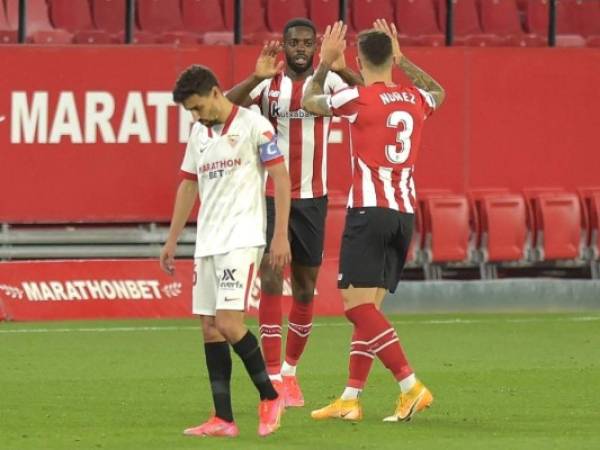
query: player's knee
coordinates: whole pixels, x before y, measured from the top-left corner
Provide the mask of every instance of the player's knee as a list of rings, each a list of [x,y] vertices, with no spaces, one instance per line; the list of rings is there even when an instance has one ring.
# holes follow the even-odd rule
[[[313,301],[314,296],[315,284],[311,283],[305,283],[301,285],[296,285],[293,293],[296,300],[303,303],[309,303]]]
[[[230,315],[217,315],[215,322],[216,328],[220,334],[224,336],[228,340],[226,341],[232,342],[238,340],[238,339],[243,327],[243,325],[237,318]]]
[[[276,272],[271,268],[266,265],[263,265],[260,276],[261,278],[261,290],[267,294],[272,295],[281,295],[282,291],[283,283],[283,278],[281,273]]]
[[[202,330],[204,342],[214,342],[222,340],[222,336],[219,332],[216,326],[214,317],[209,319],[202,320]]]

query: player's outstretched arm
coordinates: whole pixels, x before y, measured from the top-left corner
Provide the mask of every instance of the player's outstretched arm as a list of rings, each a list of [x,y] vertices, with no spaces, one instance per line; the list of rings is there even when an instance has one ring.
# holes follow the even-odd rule
[[[302,108],[307,111],[317,115],[327,116],[331,116],[332,112],[328,100],[328,96],[324,95],[324,86],[326,77],[333,64],[342,56],[345,48],[345,35],[347,27],[341,21],[327,27],[321,45],[321,61],[313,77],[302,98]]]
[[[338,59],[333,62],[331,66],[330,70],[338,74],[342,80],[346,83],[351,86],[364,85],[364,81],[361,74],[354,71],[348,67],[347,67],[344,53],[342,52]]]
[[[275,268],[281,269],[291,261],[291,251],[288,236],[289,219],[291,199],[291,184],[288,172],[285,167],[285,162],[275,164],[266,166],[267,172],[272,179],[274,184],[275,220],[273,237],[270,246],[269,256],[271,265]]]
[[[257,60],[254,73],[245,80],[235,86],[226,93],[226,97],[233,103],[243,106],[249,106],[252,102],[250,95],[253,89],[257,86],[264,80],[274,76],[283,69],[283,61],[277,62],[277,56],[281,50],[281,46],[279,42],[275,41],[265,43]]]
[[[167,239],[160,253],[160,265],[163,270],[171,275],[175,272],[174,262],[178,238],[185,226],[196,200],[198,193],[198,186],[197,181],[184,179],[180,183],[177,192],[169,231]]]
[[[442,86],[428,74],[409,60],[401,51],[399,46],[397,29],[393,23],[390,25],[383,19],[379,19],[374,22],[374,28],[384,32],[389,35],[392,40],[394,62],[407,76],[413,83],[417,87],[429,93],[434,99],[436,103],[435,107],[439,109],[445,98],[445,92]]]

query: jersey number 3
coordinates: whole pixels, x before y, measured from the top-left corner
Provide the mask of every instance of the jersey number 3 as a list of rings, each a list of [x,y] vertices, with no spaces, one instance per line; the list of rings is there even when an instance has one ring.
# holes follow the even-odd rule
[[[411,140],[410,140],[413,130],[413,126],[414,122],[412,117],[407,111],[394,111],[387,117],[387,127],[397,129],[401,123],[403,129],[396,134],[396,143],[400,145],[385,145],[385,153],[387,158],[391,163],[398,164],[404,163],[409,157],[411,149]]]

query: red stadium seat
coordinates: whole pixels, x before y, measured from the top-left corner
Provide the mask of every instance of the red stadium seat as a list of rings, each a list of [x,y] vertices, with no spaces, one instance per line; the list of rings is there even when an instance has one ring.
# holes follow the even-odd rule
[[[544,36],[540,36],[532,34],[525,34],[521,26],[520,14],[515,0],[480,0],[480,12],[482,29],[487,33],[495,34],[503,38],[505,45],[511,46],[534,47],[538,47],[547,45],[547,38]]]
[[[469,205],[465,195],[451,194],[438,195],[421,197],[420,205],[423,221],[423,227],[424,237],[423,252],[428,263],[461,262],[469,261],[470,251],[469,245],[471,232],[469,224]]]
[[[45,0],[29,0],[27,3],[27,37],[29,41],[42,44],[51,43],[69,43],[73,40],[73,35],[65,30],[53,28],[49,20],[48,12],[48,8]],[[19,0],[5,0],[7,17],[9,23],[15,30],[18,26],[18,14]],[[43,31],[45,33],[35,34],[39,31]]]
[[[267,40],[282,40],[281,31],[277,32],[272,32],[267,29],[265,18],[265,9],[261,0],[243,0],[243,6],[244,10],[243,19],[243,42],[249,44],[261,44]],[[224,0],[224,9],[225,23],[228,30],[233,30],[234,18],[234,0]]]
[[[125,26],[125,2],[121,0],[91,0],[92,14],[94,23],[97,28],[105,30],[112,33],[118,33],[123,31]]]
[[[310,18],[314,23],[317,29],[318,33],[323,33],[328,25],[330,25],[339,19],[339,0],[309,0],[308,7]],[[350,25],[349,21],[346,22]]]
[[[221,3],[219,0],[181,0],[181,9],[184,28],[188,31],[197,33],[214,32],[222,32],[226,30]]]
[[[527,240],[528,234],[526,205],[523,196],[516,194],[487,194],[476,201],[481,232],[479,248],[484,261],[494,262],[507,261],[521,261],[527,258]]]
[[[160,34],[155,42],[162,44],[185,45],[196,45],[202,42],[202,36],[198,34],[187,33],[177,32],[166,32]]]
[[[556,42],[558,46],[576,47],[585,46],[585,40],[581,35],[576,22],[566,6],[565,0],[556,2],[557,7],[556,14],[557,31]],[[529,32],[542,36],[547,36],[548,32],[548,27],[549,11],[548,0],[530,0],[526,5],[526,27]]]
[[[577,0],[571,0],[567,3],[570,13],[574,18],[578,31],[585,36],[600,36],[600,2]]]
[[[18,27],[12,27],[8,20],[6,16],[4,8],[1,8],[2,4],[0,2],[0,44],[5,44],[16,43],[18,40],[18,35],[16,29]]]
[[[391,0],[352,0],[350,15],[354,28],[358,31],[371,28],[373,27],[373,22],[377,19],[382,18],[390,22],[394,21],[394,9]]]
[[[234,36],[233,32],[225,31],[220,32],[208,32],[204,34],[202,40],[203,44],[208,45],[230,45],[234,44]]]
[[[308,12],[304,0],[266,0],[266,10],[267,22],[270,29],[273,32],[281,33],[286,23],[291,19],[300,17],[304,18],[308,18]]]
[[[530,203],[536,232],[534,244],[537,254],[536,259],[541,261],[556,260],[574,260],[581,257],[583,245],[582,214],[579,200],[575,194],[568,192],[549,192],[531,196]]]
[[[31,42],[35,44],[71,44],[73,40],[73,35],[67,31],[63,30],[55,29],[57,30],[41,30],[34,32],[31,36]]]
[[[142,30],[158,33],[183,30],[183,24],[179,4],[179,0],[138,0],[136,6],[137,17],[139,25]]]
[[[498,46],[504,44],[503,39],[497,35],[483,32],[479,20],[479,16],[477,8],[476,0],[453,0],[454,4],[454,42],[459,45],[476,46]],[[445,32],[446,28],[446,2],[441,0],[438,4],[438,20],[441,30]]]
[[[110,34],[100,30],[85,30],[83,31],[79,31],[74,34],[73,42],[79,44],[96,44],[105,45],[113,43],[113,39]]]
[[[445,42],[445,36],[441,33],[436,19],[436,15],[433,2],[429,0],[398,0],[396,3],[395,16],[395,23],[399,32],[403,35],[409,36],[413,45],[443,46]]]
[[[94,27],[91,14],[90,6],[88,2],[75,1],[69,0],[48,0],[50,19],[55,27],[65,29],[71,32],[93,29]]]
[[[600,47],[600,36],[589,36],[586,41],[586,45],[589,47]]]

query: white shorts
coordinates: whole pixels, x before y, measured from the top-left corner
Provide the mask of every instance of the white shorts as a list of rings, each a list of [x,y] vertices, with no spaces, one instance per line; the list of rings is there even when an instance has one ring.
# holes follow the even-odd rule
[[[215,316],[217,310],[226,310],[245,311],[264,251],[264,247],[239,248],[225,254],[207,256],[195,259],[193,290],[193,302],[192,313],[200,315]]]

